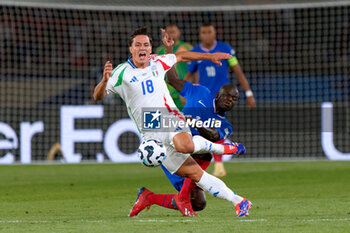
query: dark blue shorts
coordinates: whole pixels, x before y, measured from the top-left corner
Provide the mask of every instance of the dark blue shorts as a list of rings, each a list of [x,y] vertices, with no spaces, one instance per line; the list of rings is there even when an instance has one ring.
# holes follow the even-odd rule
[[[161,167],[167,177],[171,183],[177,191],[180,191],[183,185],[184,181],[184,177],[179,176],[175,174],[171,174],[162,164]]]

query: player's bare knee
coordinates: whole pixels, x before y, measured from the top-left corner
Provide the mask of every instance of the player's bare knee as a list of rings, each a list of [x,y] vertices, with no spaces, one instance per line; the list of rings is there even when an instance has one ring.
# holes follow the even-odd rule
[[[187,176],[193,181],[197,183],[198,182],[199,182],[202,176],[202,174],[196,173],[192,173]]]
[[[191,144],[184,144],[180,146],[181,150],[180,152],[187,154],[192,153],[194,151],[194,147],[193,143]]]
[[[187,177],[191,179],[191,180],[195,182],[199,182],[203,174],[203,170],[201,168],[194,159],[193,159],[190,155],[176,172],[176,174],[183,177]]]
[[[187,133],[183,133],[185,132],[177,134],[173,139],[173,142],[176,149],[178,151],[182,153],[192,153],[194,150],[194,144],[193,144],[191,136]]]

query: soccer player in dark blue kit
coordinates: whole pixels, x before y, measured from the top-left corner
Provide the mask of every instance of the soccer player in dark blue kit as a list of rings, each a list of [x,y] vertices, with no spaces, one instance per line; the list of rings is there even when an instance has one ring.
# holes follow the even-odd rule
[[[236,103],[239,97],[238,89],[232,84],[223,85],[217,93],[215,99],[212,98],[212,94],[207,87],[196,85],[184,80],[179,79],[175,69],[168,71],[167,78],[168,83],[174,87],[182,96],[186,98],[187,102],[182,112],[192,120],[193,119],[204,121],[210,120],[221,121],[220,127],[215,127],[211,128],[201,127],[191,128],[192,136],[199,135],[213,142],[219,141],[220,139],[224,139],[231,135],[233,128],[231,124],[225,119],[225,113],[231,110]],[[179,192],[178,194],[156,194],[143,187],[141,188],[134,206],[129,216],[134,216],[144,209],[154,204],[168,208],[175,209],[179,209],[184,216],[198,216],[194,211],[204,210],[206,204],[206,200],[204,191],[188,178],[181,177],[175,174],[171,174],[164,166],[161,167],[172,184]],[[205,154],[193,154],[192,156],[204,171],[209,166],[212,156],[209,152]],[[247,215],[250,208],[251,204],[245,197],[240,203],[235,206],[236,213],[238,217],[243,217]],[[235,154],[240,155],[245,153],[245,149],[243,145],[237,143],[237,150]],[[179,199],[187,204],[182,206],[176,206],[175,201],[176,197],[179,204]]]
[[[231,83],[229,76],[229,68],[234,72],[235,76],[242,87],[244,89],[248,104],[251,109],[255,108],[255,100],[248,81],[246,78],[238,61],[235,50],[228,44],[222,41],[217,40],[215,27],[209,23],[204,23],[200,28],[200,35],[201,43],[196,46],[190,51],[207,53],[224,52],[229,53],[233,56],[230,59],[223,61],[221,66],[217,65],[210,61],[205,61],[203,60],[191,62],[188,67],[188,72],[185,77],[185,80],[205,86],[211,91],[213,99],[222,85]],[[227,176],[223,163],[223,155],[213,154],[215,163],[213,175],[219,177]]]

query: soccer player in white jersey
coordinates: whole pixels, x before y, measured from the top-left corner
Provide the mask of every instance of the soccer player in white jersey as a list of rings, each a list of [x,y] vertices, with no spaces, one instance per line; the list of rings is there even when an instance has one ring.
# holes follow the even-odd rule
[[[187,177],[213,196],[230,201],[235,207],[237,216],[242,217],[246,216],[251,206],[250,201],[238,195],[231,190],[219,179],[205,172],[201,168],[189,154],[190,153],[212,152],[222,154],[231,154],[237,151],[236,145],[226,145],[216,144],[209,141],[200,136],[196,136],[192,137],[188,127],[177,129],[172,132],[151,132],[143,130],[143,116],[142,109],[147,107],[156,108],[166,108],[169,113],[181,118],[182,116],[176,107],[170,95],[164,80],[165,73],[177,62],[184,62],[198,60],[209,60],[217,64],[221,65],[221,60],[231,58],[231,55],[224,53],[212,53],[180,52],[176,54],[158,55],[151,55],[152,47],[152,40],[147,28],[143,27],[135,30],[129,38],[129,49],[132,56],[126,62],[119,65],[113,71],[111,62],[106,63],[103,77],[100,83],[96,87],[94,91],[94,97],[95,101],[103,99],[108,93],[116,93],[123,99],[126,104],[130,118],[132,118],[144,139],[155,139],[163,142],[167,150],[167,155],[165,159],[162,163],[171,173],[175,173],[180,176]],[[185,216],[192,216],[196,215],[192,209],[190,202],[175,197],[176,206]]]

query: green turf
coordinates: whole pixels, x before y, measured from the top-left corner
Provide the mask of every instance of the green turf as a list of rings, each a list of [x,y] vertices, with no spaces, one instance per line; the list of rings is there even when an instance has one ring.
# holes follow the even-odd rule
[[[186,218],[176,211],[154,206],[148,211],[141,212],[140,217],[131,219],[127,217],[137,195],[137,188],[145,186],[157,193],[171,193],[175,191],[162,173],[160,168],[145,168],[138,164],[33,165],[25,166],[0,166],[0,232],[182,232],[341,232],[350,232],[350,162],[339,162],[319,161],[317,162],[241,162],[224,164],[229,174],[222,180],[236,192],[250,199],[254,205],[250,212],[250,216],[242,219],[235,217],[232,205],[225,201],[207,195],[207,208],[199,213],[200,217]]]

